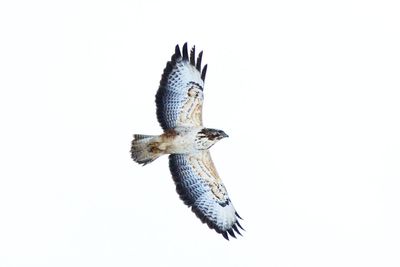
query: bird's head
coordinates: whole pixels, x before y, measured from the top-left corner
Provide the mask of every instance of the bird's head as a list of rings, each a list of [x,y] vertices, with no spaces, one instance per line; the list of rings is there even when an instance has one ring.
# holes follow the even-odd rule
[[[196,142],[198,145],[199,149],[207,149],[211,147],[213,145],[220,140],[224,138],[229,137],[224,131],[216,129],[208,128],[202,128],[198,133],[196,137]]]

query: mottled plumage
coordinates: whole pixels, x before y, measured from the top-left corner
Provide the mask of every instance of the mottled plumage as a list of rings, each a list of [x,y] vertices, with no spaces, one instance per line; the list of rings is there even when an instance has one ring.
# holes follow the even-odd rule
[[[195,48],[193,47],[190,54],[190,61],[188,60],[187,43],[183,47],[183,58],[178,45],[176,46],[175,53],[165,67],[156,97],[157,111],[157,118],[163,130],[174,128],[179,125],[182,126],[202,126],[202,115],[203,93],[204,81],[207,69],[207,65],[203,67],[202,73],[200,73],[201,65],[202,53],[199,54],[196,66],[194,58]]]
[[[204,128],[202,120],[203,91],[207,65],[202,68],[201,64],[203,52],[198,53],[197,60],[194,46],[189,55],[186,42],[181,51],[178,44],[175,49],[175,53],[165,67],[156,97],[157,113],[158,120],[165,133],[159,136],[135,135],[131,148],[131,156],[136,162],[145,165],[165,154],[170,154],[169,159],[170,170],[176,185],[176,189],[181,199],[188,205],[201,221],[228,239],[228,235],[235,237],[235,232],[240,234],[238,227],[243,229],[238,221],[239,217],[216,170],[208,149],[223,138],[228,137],[221,129]]]

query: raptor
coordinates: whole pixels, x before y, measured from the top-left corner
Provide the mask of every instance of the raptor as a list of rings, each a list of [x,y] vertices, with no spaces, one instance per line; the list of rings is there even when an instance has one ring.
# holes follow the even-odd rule
[[[188,53],[187,42],[181,48],[177,45],[170,61],[168,61],[161,78],[160,85],[156,95],[157,118],[163,130],[162,134],[157,136],[151,135],[135,134],[131,146],[131,156],[134,161],[140,164],[145,165],[150,163],[162,155],[169,154],[169,165],[172,176],[175,183],[177,192],[185,204],[190,207],[200,220],[218,233],[222,234],[225,239],[229,240],[229,236],[236,237],[235,233],[241,234],[239,228],[243,230],[239,222],[240,217],[233,205],[211,158],[209,150],[215,143],[228,136],[223,130],[203,127],[202,114],[204,83],[208,65],[202,66],[202,51],[196,57],[195,46]]]

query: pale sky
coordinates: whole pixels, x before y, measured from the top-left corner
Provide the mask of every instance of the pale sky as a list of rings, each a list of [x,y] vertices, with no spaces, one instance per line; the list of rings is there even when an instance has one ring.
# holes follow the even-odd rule
[[[400,266],[400,78],[400,4],[396,1],[84,1],[0,1],[0,266],[77,267],[97,266],[275,266],[279,267],[362,266]],[[212,147],[211,152],[218,171],[238,212],[244,219],[245,235],[229,242],[200,222],[177,196],[165,156],[144,167],[131,161],[129,151],[133,133],[161,134],[155,113],[155,95],[162,72],[176,45],[186,42],[204,52],[203,63],[209,63],[205,86],[204,123],[209,127],[222,129],[231,136]]]

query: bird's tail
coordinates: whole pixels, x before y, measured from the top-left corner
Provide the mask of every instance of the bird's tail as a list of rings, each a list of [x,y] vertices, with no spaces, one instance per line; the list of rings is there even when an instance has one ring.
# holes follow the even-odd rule
[[[150,163],[156,159],[160,156],[163,155],[162,151],[157,148],[157,144],[156,140],[157,136],[149,135],[134,134],[134,138],[131,144],[131,156],[134,161],[140,164],[146,165],[146,164]]]

